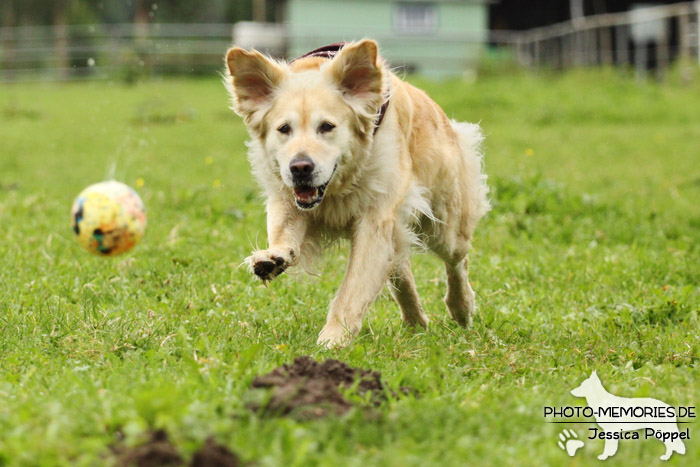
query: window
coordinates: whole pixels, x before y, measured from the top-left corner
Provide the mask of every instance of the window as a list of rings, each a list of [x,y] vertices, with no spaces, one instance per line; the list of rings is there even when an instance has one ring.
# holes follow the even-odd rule
[[[398,33],[409,34],[431,34],[437,32],[438,22],[437,6],[433,3],[410,3],[406,2],[396,4],[394,20],[395,28]]]

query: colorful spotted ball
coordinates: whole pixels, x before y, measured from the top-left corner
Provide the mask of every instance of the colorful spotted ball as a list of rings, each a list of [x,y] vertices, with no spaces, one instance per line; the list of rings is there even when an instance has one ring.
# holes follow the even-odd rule
[[[138,194],[131,187],[116,181],[107,181],[91,185],[81,192],[75,200],[72,207],[72,226],[79,242],[85,249],[94,254],[102,256],[113,256],[121,254],[129,250],[139,243],[144,234],[147,222],[144,204]]]

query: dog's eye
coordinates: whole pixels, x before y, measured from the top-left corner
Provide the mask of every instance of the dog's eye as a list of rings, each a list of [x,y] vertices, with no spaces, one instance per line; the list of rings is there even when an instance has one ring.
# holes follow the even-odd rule
[[[291,133],[291,128],[289,124],[285,123],[278,128],[277,131],[283,134],[287,135]]]
[[[319,127],[318,129],[319,133],[323,133],[321,134],[327,133],[331,131],[335,128],[335,125],[331,124],[330,122],[324,121]]]

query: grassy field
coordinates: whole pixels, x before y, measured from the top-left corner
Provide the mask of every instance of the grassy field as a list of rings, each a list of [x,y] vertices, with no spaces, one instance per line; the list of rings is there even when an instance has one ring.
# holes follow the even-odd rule
[[[265,215],[245,157],[245,128],[230,110],[219,80],[147,82],[130,87],[115,83],[1,85],[0,99],[0,465],[97,465],[114,461],[108,448],[123,437],[126,444],[136,444],[149,429],[164,428],[186,458],[211,434],[255,465],[595,465],[604,441],[585,439],[592,423],[551,424],[543,416],[543,406],[585,405],[568,393],[595,369],[610,392],[629,397],[652,396],[674,405],[695,406],[700,402],[699,327],[700,295],[700,82],[639,85],[611,71],[588,71],[559,76],[487,75],[475,83],[417,81],[454,119],[480,121],[487,136],[485,161],[495,207],[477,230],[470,267],[479,308],[473,329],[463,330],[450,320],[442,300],[446,283],[441,263],[426,254],[414,256],[414,272],[425,309],[434,323],[426,333],[403,328],[397,307],[386,294],[375,304],[358,339],[349,348],[325,352],[314,344],[334,292],[343,276],[347,245],[327,255],[320,267],[322,278],[284,275],[265,289],[240,264],[256,244],[265,245]],[[391,400],[373,413],[358,409],[342,417],[310,421],[258,417],[245,408],[252,378],[305,353],[380,371],[390,387],[413,386],[420,395]],[[149,227],[144,243],[126,256],[113,259],[94,258],[80,249],[70,229],[70,204],[86,185],[112,176],[138,189],[149,210]],[[657,465],[664,448],[660,441],[621,441],[617,455],[602,465]],[[686,456],[674,455],[668,465],[697,465],[700,451],[698,424],[691,424]],[[574,428],[586,446],[570,459],[556,444],[561,428]]]

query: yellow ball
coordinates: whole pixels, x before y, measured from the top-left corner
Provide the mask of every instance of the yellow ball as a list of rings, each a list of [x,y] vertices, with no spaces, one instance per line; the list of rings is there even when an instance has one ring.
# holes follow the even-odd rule
[[[145,233],[146,223],[146,214],[144,205],[138,194],[130,187],[122,183],[114,181],[108,181],[91,185],[81,192],[75,200],[72,207],[72,226],[79,242],[85,249],[94,254],[102,256],[112,256],[121,254],[129,250],[139,243]]]

